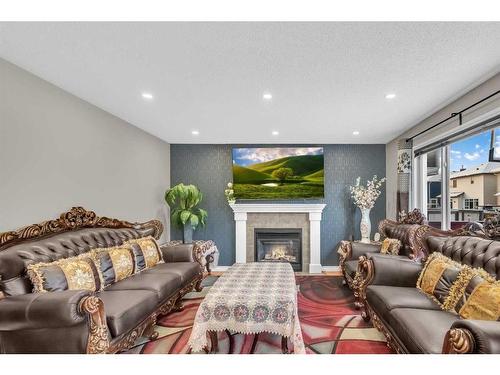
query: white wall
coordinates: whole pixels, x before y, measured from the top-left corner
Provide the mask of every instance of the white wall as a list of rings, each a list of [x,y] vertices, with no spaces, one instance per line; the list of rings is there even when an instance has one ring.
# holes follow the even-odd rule
[[[397,179],[397,143],[399,139],[408,138],[444,119],[450,116],[451,113],[457,112],[479,100],[500,89],[500,74],[497,74],[483,83],[442,108],[393,140],[386,145],[386,163],[387,184],[386,207],[386,214],[388,218],[395,219],[397,214],[396,209]],[[484,103],[474,109],[469,110],[463,117],[464,122],[470,120],[495,108],[500,106],[500,95],[497,95],[495,98]],[[423,142],[440,134],[458,127],[458,119],[452,120],[419,137],[414,141]]]
[[[0,232],[58,217],[60,213],[76,205],[93,210],[99,215],[134,221],[145,221],[156,217],[166,223],[166,212],[162,196],[170,184],[170,145],[130,124],[64,91],[0,58]]]

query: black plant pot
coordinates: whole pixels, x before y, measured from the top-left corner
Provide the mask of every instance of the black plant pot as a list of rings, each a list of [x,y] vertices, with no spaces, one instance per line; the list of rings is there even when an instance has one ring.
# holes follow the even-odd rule
[[[193,229],[194,228],[190,225],[184,225],[183,232],[183,242],[184,244],[188,244],[192,243]]]

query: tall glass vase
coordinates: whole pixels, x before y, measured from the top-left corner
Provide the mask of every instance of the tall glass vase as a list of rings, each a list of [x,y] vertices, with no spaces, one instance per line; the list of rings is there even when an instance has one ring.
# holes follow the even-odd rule
[[[361,241],[359,242],[366,243],[370,243],[371,226],[370,217],[370,211],[371,209],[360,208],[361,212],[361,220],[360,225],[361,237]]]
[[[193,231],[193,226],[188,223],[186,223],[183,228],[183,243],[186,244],[190,244],[194,241],[192,241]]]

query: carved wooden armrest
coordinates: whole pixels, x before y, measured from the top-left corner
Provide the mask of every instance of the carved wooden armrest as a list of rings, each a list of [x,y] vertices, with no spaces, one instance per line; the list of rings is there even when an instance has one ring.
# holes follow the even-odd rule
[[[350,241],[343,241],[345,240],[341,241],[338,249],[337,252],[339,255],[339,265],[341,269],[344,267],[346,261],[351,258],[352,252],[352,245]]]
[[[102,300],[95,296],[89,296],[81,300],[80,307],[81,311],[89,315],[89,334],[87,346],[87,354],[101,354],[106,353],[110,345],[108,329]]]
[[[346,262],[350,260],[357,260],[361,256],[365,255],[369,253],[379,253],[381,245],[382,244],[373,242],[365,244],[366,243],[347,241],[341,241],[338,248],[337,252],[339,255],[339,264],[342,269]]]
[[[454,353],[461,354],[465,353],[490,354],[500,354],[500,322],[496,321],[465,319],[461,319],[454,322],[445,337],[443,345],[443,353]]]
[[[106,353],[109,346],[109,338],[103,304],[101,300],[89,291],[81,290],[67,290],[47,293],[30,293],[22,295],[6,297],[0,303],[0,339],[2,343],[2,351],[8,353]],[[53,339],[53,332],[62,331],[68,334],[56,340]]]
[[[412,254],[410,254],[409,258],[418,261],[425,261],[429,254],[429,250],[426,242],[428,236],[452,236],[457,232],[450,230],[443,230],[439,229],[426,225],[419,225],[411,229],[408,233],[408,242],[412,250]]]
[[[452,328],[446,333],[444,341],[442,353],[445,354],[465,354],[474,353],[475,347],[475,341],[473,336],[469,330],[464,328]]]
[[[366,299],[366,289],[373,279],[374,275],[374,271],[373,262],[366,256],[362,256],[359,258],[358,265],[356,275],[356,283],[358,290],[359,296],[362,301]]]
[[[200,264],[201,267],[204,268],[206,264],[206,259],[204,255],[204,249],[201,247],[195,244],[193,247],[193,259]]]
[[[388,219],[384,219],[380,221],[378,225],[378,232],[384,237],[388,237],[386,230],[388,227],[392,227],[398,225],[398,222]]]

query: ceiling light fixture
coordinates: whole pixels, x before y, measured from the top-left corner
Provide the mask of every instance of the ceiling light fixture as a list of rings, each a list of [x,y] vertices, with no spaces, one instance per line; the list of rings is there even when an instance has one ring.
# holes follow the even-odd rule
[[[279,132],[277,131],[272,131],[272,135],[275,136],[279,135]]]
[[[391,100],[389,99],[393,99],[397,96],[396,95],[395,93],[389,93],[387,94],[386,94],[385,98]]]
[[[268,101],[272,100],[273,97],[271,93],[267,92],[265,93],[264,93],[262,97],[263,97],[264,100]]]
[[[352,134],[356,136],[360,134],[360,132],[358,131],[353,131],[353,133]]]
[[[199,135],[200,134],[198,130],[194,130],[190,133],[192,133],[192,135]]]
[[[152,100],[154,97],[151,93],[145,92],[142,93],[142,98],[148,100]]]

